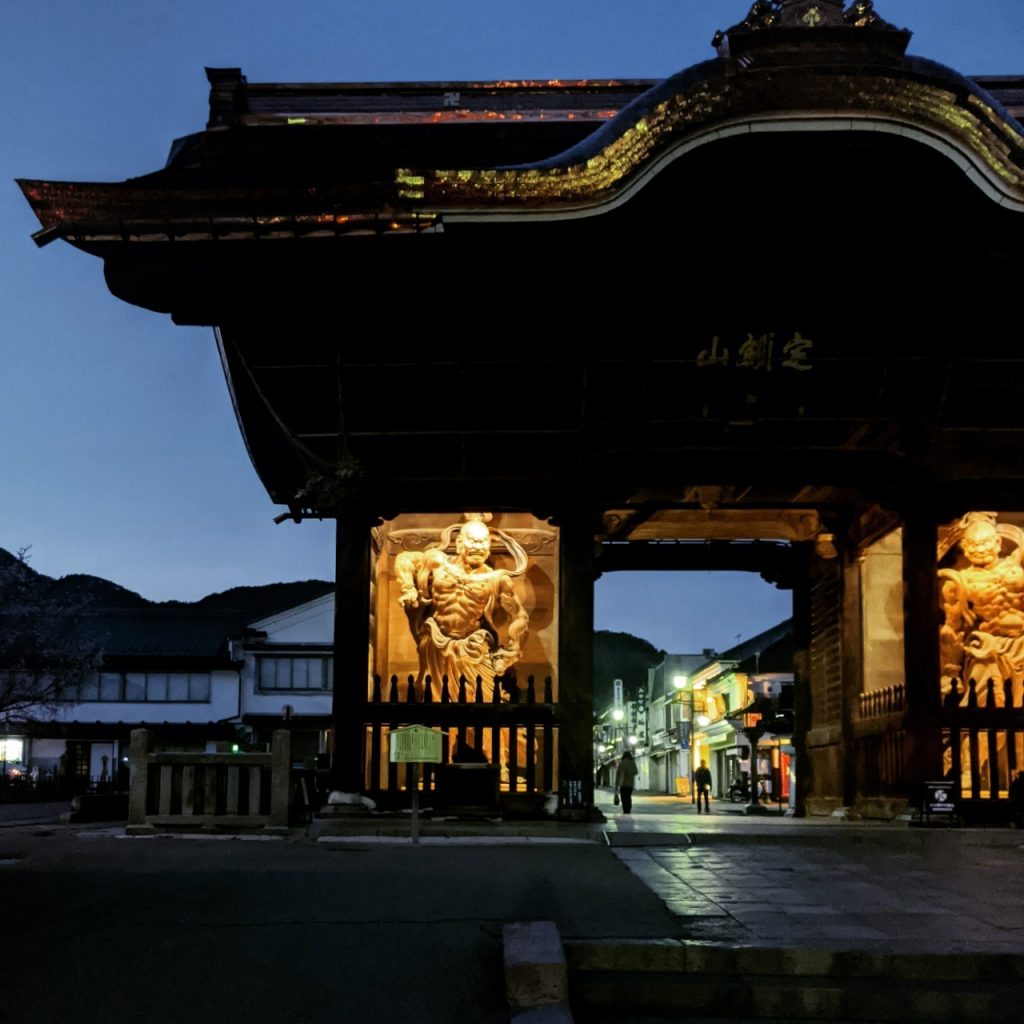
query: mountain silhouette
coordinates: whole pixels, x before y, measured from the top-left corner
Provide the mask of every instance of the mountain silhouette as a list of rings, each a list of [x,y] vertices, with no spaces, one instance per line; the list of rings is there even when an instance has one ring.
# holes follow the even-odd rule
[[[301,604],[331,592],[334,584],[330,581],[316,580],[271,583],[257,586],[240,586],[208,595],[194,602],[173,601],[153,602],[135,592],[106,579],[86,574],[69,574],[56,579],[37,572],[26,557],[22,562],[24,569],[37,586],[42,588],[48,599],[68,607],[87,608],[92,611],[115,609],[121,610],[146,609],[174,611],[188,609],[216,612],[227,611],[240,613],[243,618],[255,620],[281,610]],[[18,556],[0,547],[0,573],[19,560]]]

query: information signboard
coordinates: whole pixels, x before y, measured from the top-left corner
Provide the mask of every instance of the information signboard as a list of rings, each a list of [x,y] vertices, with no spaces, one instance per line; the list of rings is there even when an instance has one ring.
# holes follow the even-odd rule
[[[922,810],[922,817],[928,823],[933,815],[955,816],[957,811],[955,796],[955,788],[952,783],[943,781],[925,781],[924,786],[924,794]]]
[[[389,735],[389,753],[391,763],[440,763],[442,759],[442,736],[440,732],[421,725],[413,725],[392,731]]]

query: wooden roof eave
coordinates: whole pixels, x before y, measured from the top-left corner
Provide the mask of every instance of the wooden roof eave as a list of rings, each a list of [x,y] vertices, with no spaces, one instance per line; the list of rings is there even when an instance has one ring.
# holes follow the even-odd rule
[[[397,168],[390,180],[354,181],[308,186],[293,184],[266,186],[204,184],[194,178],[160,184],[160,174],[122,183],[19,182],[43,227],[34,237],[41,245],[60,237],[77,244],[92,242],[263,239],[420,232],[436,228],[442,216],[449,221],[559,219],[596,216],[626,202],[671,163],[693,150],[730,137],[781,132],[873,132],[900,135],[936,150],[959,166],[969,181],[997,205],[1024,214],[1024,128],[981,86],[943,66],[914,57],[870,67],[829,64],[826,51],[816,62],[745,69],[723,58],[698,65],[653,86],[578,144],[541,162],[511,166],[435,169]]]
[[[396,177],[400,197],[451,220],[556,219],[596,215],[621,205],[672,162],[694,149],[731,137],[761,133],[867,131],[902,136],[936,150],[959,166],[971,183],[998,205],[1024,214],[1024,128],[980,85],[939,64],[909,57],[897,66],[838,68],[827,63],[727,71],[727,61],[709,61],[656,85],[581,143],[548,160],[532,164],[490,168],[399,168]]]
[[[395,201],[391,190],[374,183],[302,190],[249,188],[140,186],[133,183],[79,183],[19,179],[18,183],[43,227],[32,236],[40,247],[60,238],[76,244],[109,242],[193,241],[317,237],[337,237],[360,234],[418,233],[437,228],[437,215],[411,209],[409,205]]]

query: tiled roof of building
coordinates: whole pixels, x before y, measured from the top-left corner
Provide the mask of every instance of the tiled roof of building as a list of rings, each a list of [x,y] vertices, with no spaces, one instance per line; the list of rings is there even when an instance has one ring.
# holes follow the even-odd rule
[[[791,617],[721,653],[714,660],[736,661],[740,670],[748,673],[767,672],[791,672],[793,660],[793,622]]]
[[[222,659],[228,664],[228,638],[242,632],[249,617],[248,613],[238,610],[218,610],[142,608],[97,610],[83,614],[80,621],[81,629],[100,642],[106,659],[126,657],[156,657]]]

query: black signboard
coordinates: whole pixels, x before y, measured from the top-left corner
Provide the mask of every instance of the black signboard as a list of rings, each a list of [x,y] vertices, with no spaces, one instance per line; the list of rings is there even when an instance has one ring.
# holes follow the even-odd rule
[[[582,780],[574,779],[567,779],[562,781],[562,806],[569,808],[583,807],[585,804],[585,798]]]
[[[924,792],[922,808],[922,817],[928,823],[933,815],[945,815],[948,823],[957,812],[955,787],[953,783],[942,781],[930,781],[924,783]]]

